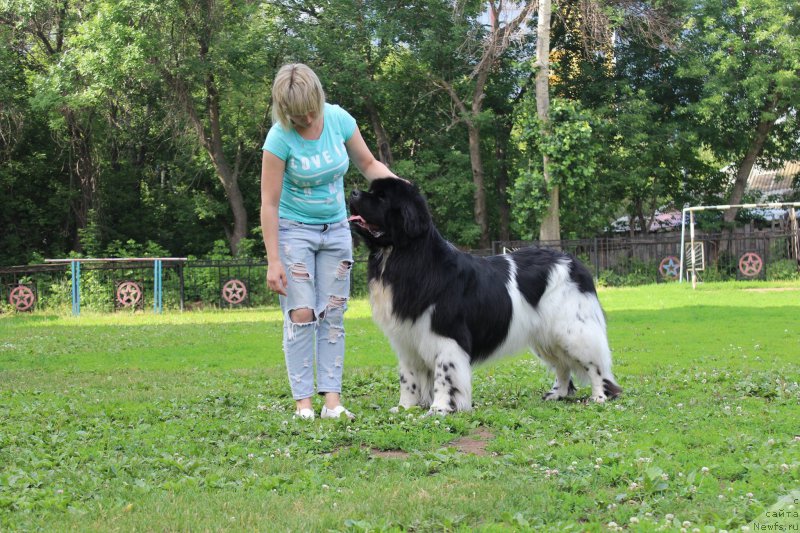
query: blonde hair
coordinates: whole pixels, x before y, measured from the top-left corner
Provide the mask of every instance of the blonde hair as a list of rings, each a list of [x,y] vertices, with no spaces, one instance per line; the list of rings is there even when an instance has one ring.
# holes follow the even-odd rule
[[[317,76],[311,68],[304,64],[297,63],[283,65],[276,75],[272,89],[272,117],[273,123],[279,122],[286,130],[291,127],[290,116],[301,116],[311,112],[318,116],[322,113],[325,101],[325,93]]]

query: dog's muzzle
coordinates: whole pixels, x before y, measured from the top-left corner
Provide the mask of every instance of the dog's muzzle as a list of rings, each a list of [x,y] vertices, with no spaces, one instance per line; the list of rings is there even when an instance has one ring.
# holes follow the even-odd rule
[[[385,234],[385,231],[377,225],[369,223],[360,215],[355,213],[348,218],[348,222],[356,225],[366,231],[375,238],[379,238]],[[353,202],[361,199],[362,193],[358,189],[351,191],[350,200],[351,211],[354,211],[353,206]]]

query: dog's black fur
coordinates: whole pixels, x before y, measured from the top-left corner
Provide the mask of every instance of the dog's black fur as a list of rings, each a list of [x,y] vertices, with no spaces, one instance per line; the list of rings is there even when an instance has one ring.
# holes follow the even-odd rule
[[[434,226],[426,202],[416,187],[401,179],[387,178],[373,181],[369,191],[354,191],[350,197],[351,227],[364,240],[370,251],[368,271],[373,317],[387,335],[400,360],[401,406],[423,405],[438,413],[471,409],[471,364],[530,347],[557,372],[556,383],[544,399],[560,399],[574,392],[571,373],[592,383],[593,397],[599,403],[622,392],[613,377],[603,315],[590,272],[571,256],[557,251],[528,247],[509,254],[483,258],[464,253],[442,238]]]

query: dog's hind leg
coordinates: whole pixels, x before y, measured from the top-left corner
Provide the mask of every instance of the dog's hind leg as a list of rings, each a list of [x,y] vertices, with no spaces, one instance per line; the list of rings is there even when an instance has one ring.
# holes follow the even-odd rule
[[[469,411],[473,408],[471,399],[472,391],[472,375],[469,357],[455,341],[448,341],[436,355],[434,359],[435,364],[434,377],[433,400],[429,414],[445,414],[460,411]]]
[[[577,312],[574,319],[567,314],[562,321],[566,325],[560,333],[558,342],[574,374],[581,380],[587,380],[591,385],[592,390],[591,397],[593,401],[601,403],[614,398],[622,392],[621,387],[617,384],[611,371],[612,359],[607,337],[605,319],[598,301],[594,298],[588,297],[588,299],[577,299]]]
[[[592,384],[592,399],[600,403],[606,399],[614,399],[624,391],[617,383],[610,369],[610,363],[602,369],[595,365],[591,365],[590,379]]]
[[[592,392],[591,396],[592,400],[598,403],[602,403],[607,400],[615,398],[622,393],[622,389],[616,382],[610,368],[610,352],[606,346],[602,346],[600,349],[602,353],[588,361],[585,355],[580,358],[576,357],[575,360],[581,367],[581,375],[585,375],[591,385]]]
[[[576,389],[572,380],[571,375],[570,361],[567,355],[563,351],[556,347],[544,345],[534,339],[530,343],[530,349],[548,367],[554,371],[556,375],[555,381],[551,389],[542,396],[542,399],[546,401],[552,401],[564,399],[574,394]]]
[[[622,393],[622,388],[616,382],[613,376],[609,370],[600,369],[597,365],[591,363],[587,365],[587,371],[592,389],[592,400],[599,403],[605,402],[606,400],[615,398]]]
[[[570,368],[562,363],[555,368],[556,374],[556,378],[552,389],[543,395],[542,399],[547,401],[560,400],[571,396],[575,393],[576,389],[572,380]]]

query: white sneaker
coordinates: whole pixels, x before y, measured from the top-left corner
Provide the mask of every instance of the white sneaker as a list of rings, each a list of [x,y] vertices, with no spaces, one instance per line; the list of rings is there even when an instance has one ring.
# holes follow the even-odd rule
[[[352,420],[355,419],[355,415],[344,407],[340,405],[332,409],[328,409],[324,404],[321,410],[320,418],[325,419],[338,419],[343,415]]]
[[[304,408],[296,411],[293,418],[298,419],[309,420],[313,420],[315,416],[314,411],[309,408]]]

